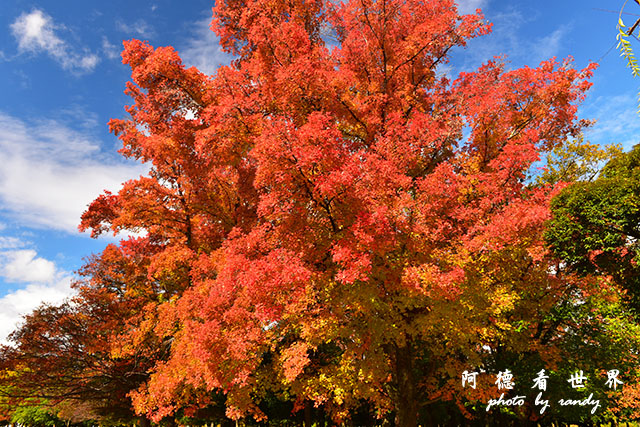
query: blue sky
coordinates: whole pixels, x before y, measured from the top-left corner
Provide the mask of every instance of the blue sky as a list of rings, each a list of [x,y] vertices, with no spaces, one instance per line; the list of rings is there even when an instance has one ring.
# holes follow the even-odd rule
[[[3,0],[0,15],[0,339],[13,329],[21,314],[28,312],[44,300],[56,302],[70,295],[69,284],[85,256],[101,250],[116,238],[92,239],[76,230],[80,215],[91,201],[105,189],[117,191],[122,182],[145,173],[145,166],[124,160],[116,152],[120,142],[108,132],[107,123],[110,118],[125,117],[123,106],[131,101],[122,93],[130,72],[120,61],[121,41],[133,38],[147,40],[154,46],[173,45],[186,63],[210,73],[229,58],[220,52],[215,35],[208,28],[213,2],[209,0],[174,1],[154,0],[91,2],[76,0],[45,1],[21,0]],[[505,55],[509,67],[534,66],[547,58],[574,56],[576,67],[581,68],[593,60],[601,64],[593,79],[594,87],[580,109],[580,117],[598,120],[586,134],[587,139],[599,143],[618,142],[629,148],[637,141],[640,128],[636,97],[640,84],[640,79],[634,80],[615,48],[617,12],[623,1],[545,1],[461,0],[461,9],[467,13],[480,6],[494,26],[493,34],[470,42],[467,49],[456,51],[447,67],[449,73],[472,69],[494,55]],[[625,11],[640,15],[640,7],[630,1]],[[628,14],[625,19],[630,26],[636,17]],[[640,41],[635,49],[640,53]]]

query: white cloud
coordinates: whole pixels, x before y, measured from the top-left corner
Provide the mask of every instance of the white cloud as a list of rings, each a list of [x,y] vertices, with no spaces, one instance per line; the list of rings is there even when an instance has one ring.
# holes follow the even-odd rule
[[[120,56],[120,52],[119,50],[114,44],[110,43],[106,36],[103,36],[102,41],[102,49],[106,57],[110,59],[115,59],[119,57]]]
[[[144,38],[149,39],[155,35],[155,31],[153,27],[146,22],[144,19],[139,19],[132,23],[126,23],[120,20],[116,21],[116,29],[127,34],[134,34],[140,36]]]
[[[457,0],[459,14],[470,14],[475,13],[476,9],[484,9],[488,3],[488,0]]]
[[[19,282],[23,283],[34,282],[50,282],[55,278],[56,272],[55,263],[37,256],[36,251],[29,249],[23,249],[4,252],[0,252],[0,263],[3,264],[0,270],[0,274],[9,282]]]
[[[58,304],[73,294],[71,287],[70,289],[71,278],[68,276],[51,285],[34,283],[6,295],[0,299],[0,343],[7,344],[6,338],[10,333],[14,331],[21,322],[24,315],[28,314],[43,303]]]
[[[0,299],[0,343],[5,344],[10,344],[6,339],[10,333],[17,329],[25,316],[44,303],[55,305],[61,303],[66,299],[73,295],[74,291],[70,288],[71,280],[71,276],[66,276],[59,281],[50,285],[34,283],[27,285],[26,287],[9,293]]]
[[[46,14],[42,11],[37,9],[27,14],[23,13],[10,25],[13,35],[18,43],[18,48],[20,52],[47,53],[65,69],[73,71],[92,71],[100,60],[97,56],[88,52],[79,53],[73,49],[63,40],[56,33],[56,29],[60,27],[55,25],[51,17]]]
[[[22,14],[11,26],[12,31],[18,40],[20,49],[33,51],[42,50],[55,52],[63,50],[64,42],[54,34],[54,27],[51,18],[38,9],[28,14]]]
[[[210,75],[214,74],[220,65],[228,65],[234,57],[222,51],[217,35],[209,28],[211,20],[210,13],[207,17],[195,23],[193,30],[193,37],[185,43],[183,48],[179,52],[182,59],[186,66],[194,66],[202,72]]]
[[[116,163],[100,153],[99,146],[86,135],[73,130],[56,121],[42,120],[31,124],[0,112],[0,165],[0,209],[22,225],[56,229],[76,233],[80,217],[89,203],[106,189],[116,192],[122,182],[145,173],[148,169],[145,165]]]
[[[7,344],[6,338],[19,324],[23,316],[31,312],[43,303],[58,304],[73,294],[71,287],[71,276],[68,272],[58,269],[53,262],[37,256],[36,251],[31,249],[20,249],[0,252],[0,275],[8,282],[18,282],[27,286],[11,292],[0,298],[0,343]]]

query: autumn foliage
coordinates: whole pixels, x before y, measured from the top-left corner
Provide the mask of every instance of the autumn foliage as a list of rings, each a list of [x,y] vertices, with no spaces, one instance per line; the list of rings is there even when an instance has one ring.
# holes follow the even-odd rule
[[[123,341],[118,337],[139,326],[139,318],[149,300],[157,298],[156,293],[147,288],[146,271],[148,264],[148,256],[135,251],[141,247],[139,241],[122,242],[119,248],[110,244],[100,255],[89,258],[87,264],[78,274],[78,279],[74,286],[77,292],[73,299],[58,306],[42,306],[26,317],[25,323],[9,337],[16,346],[4,348],[2,353],[3,385],[8,381],[11,386],[0,393],[8,396],[8,404],[14,408],[23,405],[26,398],[29,405],[38,404],[69,420],[104,419],[112,422],[130,420],[136,417],[127,394],[141,385],[148,377],[148,372],[161,355],[162,346],[152,340],[140,341],[135,348],[123,352]]]
[[[558,260],[544,245],[543,230],[550,217],[549,200],[566,184],[551,182],[532,185],[533,164],[585,125],[576,119],[577,104],[583,99],[594,65],[578,71],[570,62],[546,61],[534,68],[507,70],[500,59],[491,59],[475,71],[453,76],[442,67],[452,49],[464,47],[467,40],[491,32],[481,13],[459,16],[453,0],[353,0],[343,3],[318,0],[228,0],[215,3],[212,26],[225,50],[237,58],[211,77],[184,65],[172,47],[154,48],[135,39],[124,43],[123,62],[131,67],[129,119],[112,119],[109,127],[123,142],[122,154],[150,165],[148,175],[126,182],[117,194],[103,193],[85,211],[80,228],[96,236],[104,232],[141,231],[146,237],[124,241],[89,261],[74,313],[57,313],[64,308],[42,308],[26,321],[38,325],[44,315],[83,316],[83,355],[91,370],[143,369],[126,384],[112,384],[135,411],[156,421],[200,416],[207,410],[222,409],[228,418],[268,419],[276,401],[288,405],[287,414],[314,414],[337,423],[364,414],[371,419],[393,419],[397,425],[429,424],[441,408],[469,417],[475,416],[468,402],[485,402],[495,392],[493,383],[480,384],[478,389],[460,388],[460,372],[475,366],[495,371],[511,362],[557,369],[570,350],[565,337],[591,321],[587,315],[572,330],[558,313],[578,294],[587,298],[607,288],[599,278],[558,273]],[[25,329],[13,338],[27,347]],[[527,408],[519,416],[536,419]]]

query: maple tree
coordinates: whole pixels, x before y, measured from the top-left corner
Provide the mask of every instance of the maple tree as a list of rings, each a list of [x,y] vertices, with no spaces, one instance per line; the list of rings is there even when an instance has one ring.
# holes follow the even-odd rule
[[[398,425],[416,425],[423,407],[442,401],[461,401],[458,375],[465,367],[495,360],[484,348],[538,353],[557,336],[546,316],[567,290],[591,284],[550,274],[554,261],[544,247],[542,232],[556,186],[527,186],[530,165],[584,125],[574,117],[594,66],[578,71],[567,62],[545,61],[537,67],[506,71],[499,60],[490,60],[474,72],[463,72],[454,80],[438,72],[451,49],[491,30],[480,13],[458,17],[454,1],[364,0],[336,4],[322,1],[230,1],[216,3],[212,25],[224,49],[237,57],[213,77],[183,66],[176,51],[134,40],[126,42],[122,60],[132,68],[130,119],[110,121],[111,130],[123,140],[122,154],[151,164],[150,175],[126,182],[118,194],[104,193],[84,213],[81,226],[96,235],[106,231],[144,230],[151,248],[146,276],[162,295],[127,334],[133,342],[150,334],[171,345],[168,359],[158,361],[141,387],[131,394],[136,410],[157,420],[180,413],[189,415],[210,404],[213,392],[224,392],[228,417],[265,419],[264,404],[269,395],[290,396],[296,411],[315,406],[339,422],[362,408],[381,418],[393,415]],[[466,399],[487,397],[486,386]],[[545,357],[550,364],[560,353],[546,350]]]
[[[381,416],[394,410],[399,425],[415,425],[422,400],[452,399],[454,372],[468,362],[480,363],[479,345],[499,341],[504,345],[532,347],[530,329],[543,329],[538,312],[554,304],[553,292],[535,292],[536,287],[561,290],[564,283],[550,278],[539,235],[553,188],[531,189],[524,184],[527,170],[540,154],[580,128],[574,121],[575,103],[589,85],[582,80],[589,74],[549,60],[539,67],[506,72],[495,60],[452,81],[435,73],[451,48],[489,30],[479,14],[458,17],[453,2],[352,2],[337,6],[324,2],[266,3],[221,2],[214,10],[214,25],[225,48],[239,56],[232,67],[222,67],[213,79],[181,65],[177,52],[135,41],[126,43],[123,58],[133,69],[131,120],[113,120],[111,126],[124,142],[123,154],[153,163],[151,176],[128,182],[118,195],[101,195],[83,217],[83,226],[95,232],[146,229],[150,240],[163,248],[154,255],[150,275],[167,284],[172,299],[160,305],[155,334],[172,340],[171,359],[158,365],[150,380],[133,397],[137,408],[159,419],[181,407],[207,404],[208,390],[222,389],[227,394],[228,416],[261,416],[261,391],[288,390],[302,407],[309,402],[322,406],[338,421],[364,400]],[[329,50],[321,36],[329,28],[334,30],[338,45]],[[516,319],[532,324],[519,333],[505,334]],[[462,141],[463,126],[471,127],[471,137]]]

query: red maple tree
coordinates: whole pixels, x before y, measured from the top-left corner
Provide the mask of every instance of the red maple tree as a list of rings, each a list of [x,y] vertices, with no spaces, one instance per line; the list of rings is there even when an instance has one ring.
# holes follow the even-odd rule
[[[581,71],[554,60],[508,72],[497,58],[454,79],[440,71],[451,49],[491,30],[480,13],[459,16],[453,0],[351,0],[342,4],[319,0],[229,0],[216,3],[212,26],[226,51],[237,55],[231,66],[221,66],[213,77],[183,66],[177,52],[170,47],[156,48],[136,40],[126,42],[122,60],[131,66],[133,82],[126,86],[135,103],[127,108],[131,119],[110,121],[111,130],[123,140],[122,154],[151,164],[149,175],[125,183],[120,193],[100,195],[83,216],[81,229],[91,229],[94,235],[107,231],[144,230],[151,248],[146,277],[162,295],[128,334],[133,341],[150,333],[171,344],[169,357],[157,363],[148,380],[132,395],[136,409],[159,420],[180,410],[188,415],[210,403],[214,390],[227,394],[227,416],[265,418],[260,405],[270,394],[285,394],[296,401],[295,409],[321,407],[337,422],[362,405],[381,418],[393,412],[398,425],[416,425],[421,407],[439,400],[461,400],[458,376],[465,366],[481,364],[486,355],[482,348],[499,346],[537,352],[554,326],[543,316],[572,283],[553,276],[540,233],[549,215],[548,202],[556,188],[526,183],[532,163],[584,124],[576,121],[576,103],[582,100],[593,65]]]

